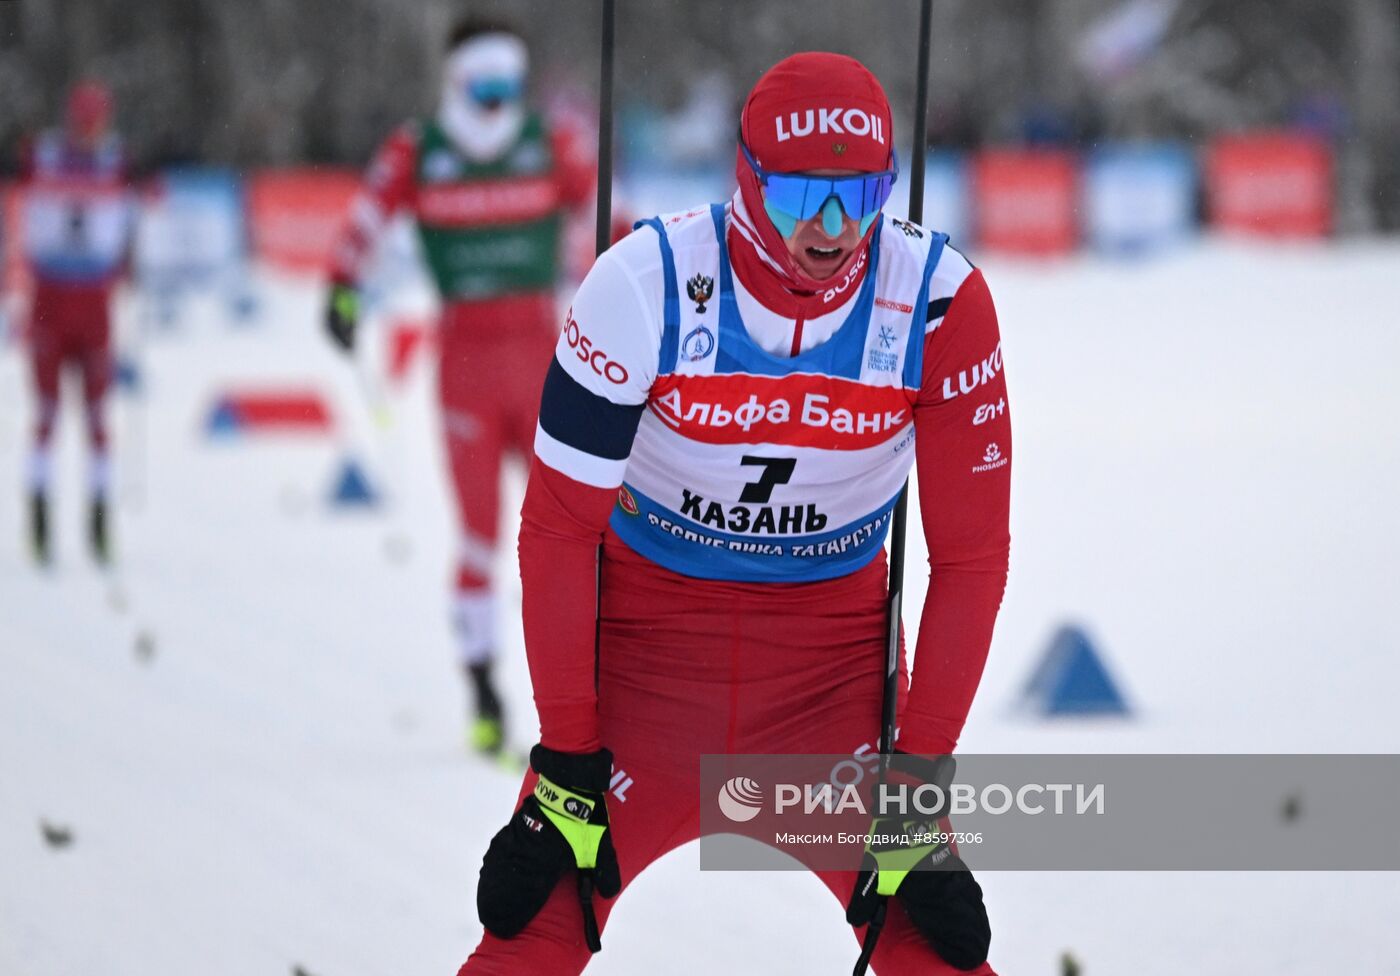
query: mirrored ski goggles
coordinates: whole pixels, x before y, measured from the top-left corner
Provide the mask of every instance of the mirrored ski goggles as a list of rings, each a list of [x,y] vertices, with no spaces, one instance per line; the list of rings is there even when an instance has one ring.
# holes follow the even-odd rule
[[[523,94],[524,84],[522,79],[513,77],[473,78],[466,83],[467,93],[473,101],[485,106],[493,106],[519,99]]]
[[[892,169],[883,172],[845,176],[816,176],[798,173],[774,173],[762,169],[741,140],[740,147],[748,164],[758,177],[764,191],[765,203],[799,220],[807,220],[817,215],[828,199],[835,195],[848,219],[860,220],[878,213],[889,199],[898,174],[897,155],[892,153]]]

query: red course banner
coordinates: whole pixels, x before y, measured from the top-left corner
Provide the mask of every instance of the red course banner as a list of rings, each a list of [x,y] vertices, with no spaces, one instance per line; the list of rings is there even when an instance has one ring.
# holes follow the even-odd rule
[[[255,432],[299,433],[325,433],[333,428],[333,419],[330,409],[318,390],[307,388],[228,390],[214,400],[205,420],[205,430],[209,435],[225,436]]]
[[[1208,151],[1206,169],[1209,217],[1212,225],[1225,230],[1279,237],[1323,237],[1331,231],[1334,202],[1331,149],[1322,141],[1305,135],[1288,133],[1260,133],[1217,138]]]
[[[1077,243],[1078,167],[1073,153],[1057,150],[989,150],[977,154],[972,163],[973,189],[973,217],[976,239],[985,248],[1025,254],[1044,255],[1068,253]]]
[[[258,171],[248,179],[248,203],[254,252],[257,257],[284,270],[320,273],[328,267],[331,249],[337,236],[348,220],[350,203],[359,184],[359,176],[351,170],[306,168]]]

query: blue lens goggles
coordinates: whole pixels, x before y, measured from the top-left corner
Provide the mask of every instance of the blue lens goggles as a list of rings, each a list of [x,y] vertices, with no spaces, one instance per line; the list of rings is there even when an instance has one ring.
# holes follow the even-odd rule
[[[883,172],[845,176],[815,176],[798,173],[773,173],[761,168],[742,141],[740,147],[748,164],[758,177],[764,191],[764,203],[799,220],[807,220],[821,212],[825,202],[835,195],[848,218],[861,221],[879,212],[888,200],[898,175],[897,155],[892,152],[892,169]]]
[[[485,105],[494,105],[519,99],[523,93],[523,82],[520,78],[497,77],[493,78],[479,78],[470,80],[466,86],[468,95],[476,102]]]

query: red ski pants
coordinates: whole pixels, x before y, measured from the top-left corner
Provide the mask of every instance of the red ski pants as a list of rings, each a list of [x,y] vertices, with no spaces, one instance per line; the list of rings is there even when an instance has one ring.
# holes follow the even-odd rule
[[[463,659],[470,662],[489,656],[495,641],[492,624],[491,579],[498,538],[501,466],[507,452],[527,459],[531,456],[543,381],[556,343],[559,324],[552,295],[538,294],[447,304],[440,323],[438,387],[445,449],[459,520],[460,537],[455,575],[456,602],[454,618]]]
[[[602,742],[614,752],[615,771],[625,774],[623,795],[616,784],[607,801],[624,888],[654,860],[699,836],[700,758],[702,754],[847,754],[878,740],[884,654],[886,569],[883,557],[849,577],[795,586],[699,580],[674,574],[635,554],[610,533],[605,541],[598,688]],[[486,934],[458,976],[511,976],[580,973],[589,961],[573,873],[566,874],[538,916],[516,937],[508,941]],[[894,899],[871,967],[881,976],[958,975],[930,949]],[[837,900],[829,916],[812,920],[812,925],[844,925],[844,906],[853,888],[855,871],[816,872]],[[723,939],[725,933],[704,931],[704,919],[690,919],[699,937]],[[595,896],[600,925],[604,925],[612,903]],[[526,774],[520,797],[533,789],[534,775]],[[901,667],[901,699],[908,683]],[[974,973],[992,976],[986,963]]]
[[[112,365],[110,342],[110,286],[106,284],[90,285],[46,282],[36,282],[30,325],[30,357],[35,388],[39,400],[34,435],[35,444],[43,448],[51,438],[60,391],[60,378],[64,366],[74,367],[80,373],[87,412],[89,439],[95,451],[106,450],[107,432],[100,409],[110,382]]]

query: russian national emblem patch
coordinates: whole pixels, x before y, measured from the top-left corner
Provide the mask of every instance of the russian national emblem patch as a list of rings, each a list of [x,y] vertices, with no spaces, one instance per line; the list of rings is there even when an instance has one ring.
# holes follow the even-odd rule
[[[687,281],[686,285],[689,298],[696,302],[696,312],[703,314],[706,310],[705,303],[709,301],[713,293],[713,279],[709,276],[697,274]]]

